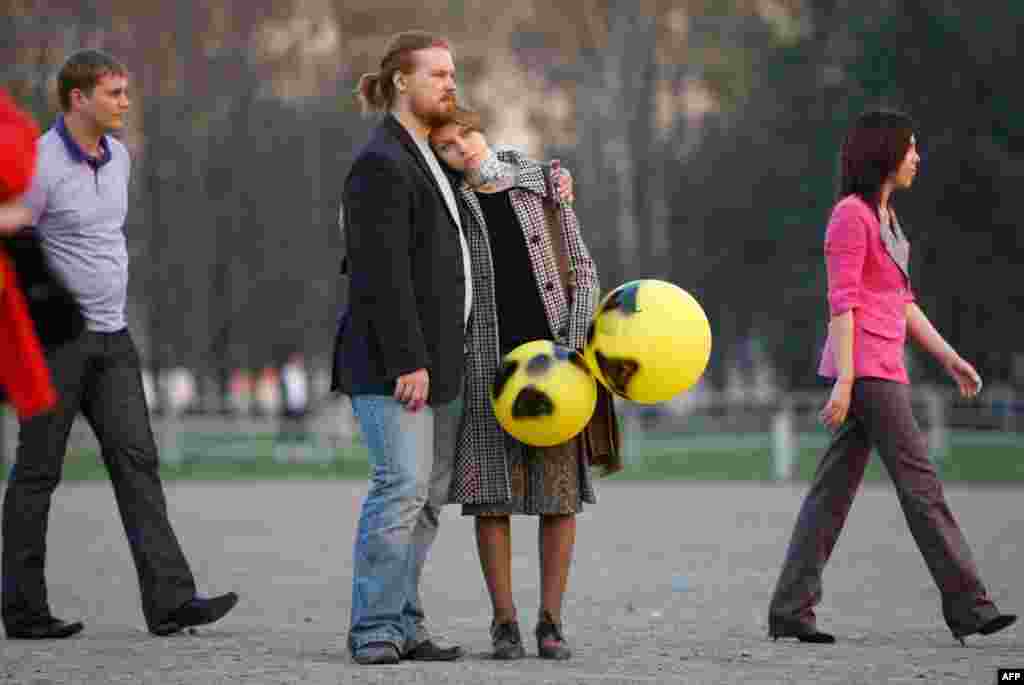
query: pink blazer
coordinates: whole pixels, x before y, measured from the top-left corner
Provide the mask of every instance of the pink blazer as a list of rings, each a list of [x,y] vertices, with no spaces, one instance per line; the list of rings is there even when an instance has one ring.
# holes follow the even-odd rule
[[[852,309],[854,313],[854,374],[856,378],[873,377],[904,383],[909,383],[904,361],[904,351],[906,339],[906,306],[915,299],[908,276],[909,244],[897,225],[894,232],[883,230],[874,211],[859,196],[851,195],[842,199],[834,208],[826,231],[824,251],[826,259],[830,316],[835,317]],[[833,351],[833,339],[830,334],[823,348],[818,373],[823,377],[836,378],[838,374]]]

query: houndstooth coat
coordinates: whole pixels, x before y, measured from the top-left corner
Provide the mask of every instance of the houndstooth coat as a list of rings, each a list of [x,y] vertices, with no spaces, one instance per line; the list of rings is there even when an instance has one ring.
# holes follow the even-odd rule
[[[474,299],[468,345],[463,416],[459,431],[453,478],[449,499],[451,503],[486,504],[507,502],[511,496],[506,437],[493,412],[490,399],[491,386],[499,365],[499,338],[492,257],[483,211],[474,192],[463,184],[459,196],[468,206],[469,221],[466,230],[471,256]],[[559,213],[570,269],[570,282],[575,284],[573,301],[569,302],[561,281],[547,226],[543,202],[549,191],[545,167],[512,150],[507,149],[496,152],[500,160],[518,165],[519,173],[516,187],[510,190],[510,200],[523,232],[554,342],[576,349],[583,350],[587,328],[598,302],[599,283],[594,263],[582,239],[577,218],[571,207],[563,205]],[[585,502],[594,503],[595,497],[589,469],[582,469],[582,497]]]

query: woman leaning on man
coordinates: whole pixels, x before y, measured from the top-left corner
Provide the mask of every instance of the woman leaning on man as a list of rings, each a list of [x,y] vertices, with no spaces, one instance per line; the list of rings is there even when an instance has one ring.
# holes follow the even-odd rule
[[[605,431],[589,429],[563,444],[543,448],[526,445],[509,436],[499,425],[490,404],[490,389],[502,356],[530,340],[547,339],[580,351],[600,293],[598,277],[572,208],[552,198],[551,166],[532,161],[512,150],[493,151],[488,144],[479,113],[460,107],[451,122],[432,131],[431,143],[439,159],[453,174],[453,183],[470,219],[466,227],[472,260],[474,307],[470,328],[465,401],[450,500],[462,504],[463,515],[474,516],[479,557],[493,607],[491,630],[494,658],[513,659],[525,656],[512,594],[510,515],[538,515],[541,588],[540,611],[535,630],[539,657],[564,660],[572,654],[563,632],[561,612],[575,540],[576,514],[596,500],[589,466],[602,465],[607,473],[619,468],[609,397],[602,393],[594,425],[604,425]]]

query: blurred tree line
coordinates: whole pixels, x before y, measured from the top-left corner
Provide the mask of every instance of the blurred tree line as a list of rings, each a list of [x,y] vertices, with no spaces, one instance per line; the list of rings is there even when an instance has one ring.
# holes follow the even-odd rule
[[[987,2],[972,7],[953,2],[866,0],[815,0],[807,5],[807,32],[796,41],[760,48],[748,91],[703,123],[693,155],[676,160],[667,176],[674,187],[670,225],[682,240],[674,244],[673,277],[695,284],[720,337],[719,355],[734,338],[759,332],[789,384],[813,385],[818,344],[824,337],[827,320],[822,245],[825,223],[835,195],[839,143],[850,122],[867,107],[882,105],[903,109],[915,117],[922,165],[914,188],[894,200],[911,241],[911,279],[924,311],[959,352],[977,363],[984,378],[1002,382],[1021,372],[1014,359],[1024,348],[1012,332],[1024,303],[1018,272],[1024,257],[1024,240],[1018,225],[1024,203],[1017,187],[1022,176],[1024,96],[1016,81],[1016,47],[1024,36],[1024,4]],[[935,377],[942,372],[931,362],[918,367],[922,377]]]
[[[132,68],[138,117],[126,137],[136,159],[128,233],[133,260],[130,311],[152,367],[186,366],[223,383],[233,368],[278,364],[294,349],[322,365],[328,363],[335,318],[344,301],[337,216],[341,182],[372,124],[357,113],[351,92],[358,74],[375,68],[387,36],[400,29],[428,28],[453,39],[463,95],[501,124],[504,144],[535,135],[534,154],[561,158],[577,179],[577,208],[606,288],[640,276],[669,278],[699,297],[711,319],[716,343],[709,377],[716,382],[744,342],[756,337],[779,367],[783,386],[811,385],[826,321],[821,241],[834,192],[836,155],[842,133],[855,115],[871,104],[906,108],[918,121],[923,164],[915,189],[897,201],[913,247],[912,276],[924,309],[964,356],[976,361],[985,377],[1009,377],[1019,345],[1009,333],[1022,296],[1011,269],[1024,255],[1014,220],[1024,209],[1016,192],[1021,142],[1013,124],[1024,111],[1013,77],[1024,7],[1002,2],[964,13],[952,2],[864,0],[548,0],[497,7],[483,0],[435,2],[314,0],[153,3],[122,0],[7,0],[0,33],[6,51],[4,83],[48,125],[54,118],[52,71],[69,52],[83,46],[107,49]]]

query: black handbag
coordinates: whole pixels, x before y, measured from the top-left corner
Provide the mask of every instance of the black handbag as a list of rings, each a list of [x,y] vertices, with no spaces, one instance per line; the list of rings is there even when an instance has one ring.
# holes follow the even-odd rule
[[[79,336],[85,328],[85,320],[80,306],[72,293],[48,264],[38,235],[31,229],[24,229],[16,234],[2,239],[2,245],[12,262],[40,343],[46,348],[58,346]]]

